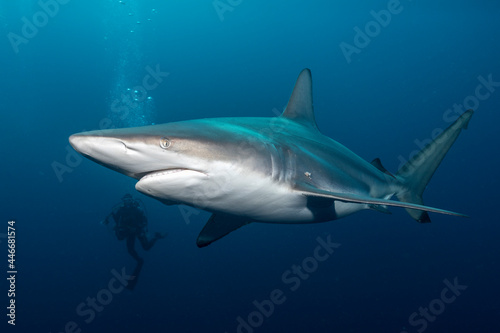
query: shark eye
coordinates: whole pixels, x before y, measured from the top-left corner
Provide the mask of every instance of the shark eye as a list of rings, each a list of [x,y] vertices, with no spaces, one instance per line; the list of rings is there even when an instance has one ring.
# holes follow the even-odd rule
[[[160,140],[160,147],[164,149],[166,149],[170,147],[171,146],[171,142],[168,138],[164,137],[163,136]]]

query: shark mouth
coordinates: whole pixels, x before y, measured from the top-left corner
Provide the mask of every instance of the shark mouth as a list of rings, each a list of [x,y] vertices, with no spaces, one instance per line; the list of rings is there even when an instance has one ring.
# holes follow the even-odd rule
[[[166,169],[155,171],[150,172],[146,174],[142,177],[140,179],[141,181],[146,180],[153,178],[159,177],[168,176],[184,172],[194,172],[206,175],[206,174],[200,171],[184,168],[174,168],[170,169]]]
[[[182,168],[173,168],[149,172],[139,179],[135,186],[138,191],[142,193],[155,198],[167,204],[179,203],[189,199],[197,190],[202,183],[207,179],[208,175],[200,171]],[[185,193],[192,193],[188,195]]]

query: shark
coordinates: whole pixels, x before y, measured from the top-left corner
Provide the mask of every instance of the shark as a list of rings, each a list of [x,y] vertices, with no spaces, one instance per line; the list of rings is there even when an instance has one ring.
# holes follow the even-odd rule
[[[306,68],[299,75],[283,113],[275,117],[235,117],[196,119],[141,127],[88,131],[71,135],[68,140],[74,149],[92,161],[137,180],[135,189],[168,205],[183,204],[212,212],[196,241],[197,247],[203,247],[250,223],[272,223],[285,224],[326,222],[342,218],[366,209],[390,214],[389,207],[405,208],[413,219],[421,223],[430,222],[429,212],[465,217],[464,214],[424,205],[423,192],[434,173],[462,130],[466,129],[474,111],[466,110],[444,131],[415,155],[395,173],[388,172],[378,157],[369,163],[338,142],[322,134],[316,122],[313,108],[311,71]]]

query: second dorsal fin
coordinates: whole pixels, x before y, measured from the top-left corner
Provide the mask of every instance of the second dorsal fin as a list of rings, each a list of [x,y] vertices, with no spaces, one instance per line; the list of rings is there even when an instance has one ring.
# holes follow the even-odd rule
[[[376,158],[370,163],[374,166],[379,170],[388,175],[394,178],[395,178],[395,176],[385,168],[382,164],[380,159],[378,158]]]

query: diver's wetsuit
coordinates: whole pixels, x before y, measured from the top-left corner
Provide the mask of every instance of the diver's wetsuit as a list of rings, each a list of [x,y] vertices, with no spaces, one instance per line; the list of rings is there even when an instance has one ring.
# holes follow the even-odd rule
[[[113,218],[116,224],[114,229],[118,240],[126,239],[127,249],[130,255],[139,262],[144,261],[137,253],[135,249],[135,238],[138,238],[144,250],[148,251],[160,237],[158,234],[152,239],[148,240],[146,233],[147,219],[143,211],[138,204],[134,202],[130,203],[124,201],[124,203],[120,205],[110,214]]]

